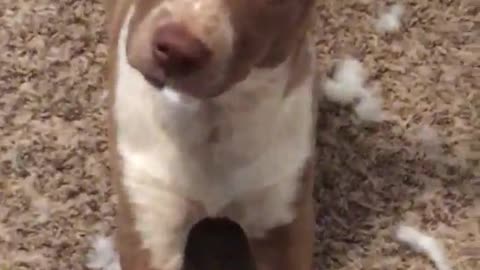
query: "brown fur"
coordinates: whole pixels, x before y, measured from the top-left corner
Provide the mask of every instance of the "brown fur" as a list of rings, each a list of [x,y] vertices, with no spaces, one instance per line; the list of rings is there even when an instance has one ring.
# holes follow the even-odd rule
[[[239,37],[234,46],[234,60],[231,65],[232,72],[231,81],[229,85],[245,78],[249,72],[252,65],[258,67],[273,67],[284,61],[292,52],[299,42],[303,41],[305,35],[308,29],[307,24],[311,18],[309,13],[312,9],[314,0],[278,1],[267,0],[251,1],[246,1],[238,0],[236,1],[229,1],[231,8],[234,12],[232,17],[235,31],[239,33]]]

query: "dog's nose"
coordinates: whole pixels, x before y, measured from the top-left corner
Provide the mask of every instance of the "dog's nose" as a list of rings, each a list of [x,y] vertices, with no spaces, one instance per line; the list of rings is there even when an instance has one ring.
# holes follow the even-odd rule
[[[178,23],[171,23],[158,27],[155,31],[153,37],[153,56],[158,67],[164,70],[167,76],[179,76],[186,75],[193,71],[202,67],[208,62],[211,56],[211,51],[203,42],[190,33],[186,27]]]

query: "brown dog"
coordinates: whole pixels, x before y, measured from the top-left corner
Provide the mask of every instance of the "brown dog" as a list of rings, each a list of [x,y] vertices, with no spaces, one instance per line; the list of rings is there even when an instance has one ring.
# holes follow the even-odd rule
[[[207,217],[225,217],[238,223],[246,231],[258,270],[309,270],[312,266],[313,227],[312,176],[314,149],[315,96],[313,89],[315,73],[313,46],[309,31],[314,0],[106,0],[110,46],[109,70],[111,142],[113,178],[119,197],[117,246],[123,270],[179,270],[183,266],[186,238],[193,225]]]

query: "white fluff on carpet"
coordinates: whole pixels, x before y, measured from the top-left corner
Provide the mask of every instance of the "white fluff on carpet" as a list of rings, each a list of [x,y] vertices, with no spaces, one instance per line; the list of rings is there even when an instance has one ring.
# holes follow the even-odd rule
[[[366,95],[367,91],[363,86],[365,82],[367,74],[362,65],[357,59],[351,58],[347,58],[337,63],[334,73],[332,78],[325,81],[323,86],[326,97],[330,101],[344,105],[351,104],[356,100]]]
[[[438,270],[451,270],[451,267],[443,249],[442,245],[434,238],[423,233],[412,227],[404,225],[402,225],[397,228],[396,235],[395,235],[397,240],[409,246],[415,250],[415,251],[423,253],[429,257],[433,262]]]
[[[382,108],[382,100],[379,98],[371,95],[367,95],[369,96],[362,98],[358,104],[354,107],[354,110],[357,115],[359,119],[366,121],[377,122],[384,120],[384,115],[381,108]]]
[[[388,11],[383,14],[377,19],[375,27],[377,31],[382,33],[389,32],[394,32],[400,30],[401,24],[401,18],[404,12],[404,7],[400,4],[396,4],[392,6],[391,6]]]
[[[324,81],[323,88],[325,96],[329,101],[343,105],[347,105],[354,104],[354,110],[357,116],[360,120],[377,122],[384,119],[382,109],[382,101],[380,97],[373,95],[371,90],[365,87],[365,83],[367,78],[367,73],[359,60],[352,58],[346,58],[336,64],[333,76]]]
[[[119,257],[114,247],[113,241],[111,237],[105,237],[99,236],[94,239],[92,246],[92,250],[88,253],[86,266],[90,269],[101,270],[121,270],[119,259]]]

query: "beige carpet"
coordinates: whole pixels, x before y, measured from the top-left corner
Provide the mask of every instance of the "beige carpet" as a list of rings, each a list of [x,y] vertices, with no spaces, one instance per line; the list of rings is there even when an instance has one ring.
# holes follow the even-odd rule
[[[325,77],[336,58],[351,54],[364,63],[369,73],[369,83],[376,85],[384,99],[384,110],[390,114],[390,120],[368,125],[354,120],[352,111],[327,102],[320,104],[318,148],[320,159],[316,196],[318,202],[317,257],[318,269],[410,269],[435,269],[427,258],[396,242],[392,237],[397,224],[405,223],[426,231],[445,245],[447,253],[455,269],[480,270],[480,8],[478,0],[406,0],[402,27],[397,33],[381,35],[375,31],[375,20],[384,10],[386,1],[318,0],[318,47],[319,69]],[[105,36],[102,30],[103,11],[99,0],[1,0],[0,8],[0,269],[70,270],[83,269],[90,238],[97,234],[108,235],[113,232],[114,201],[108,181],[108,164],[106,158],[105,120],[105,91],[102,87],[102,66],[106,58]]]

